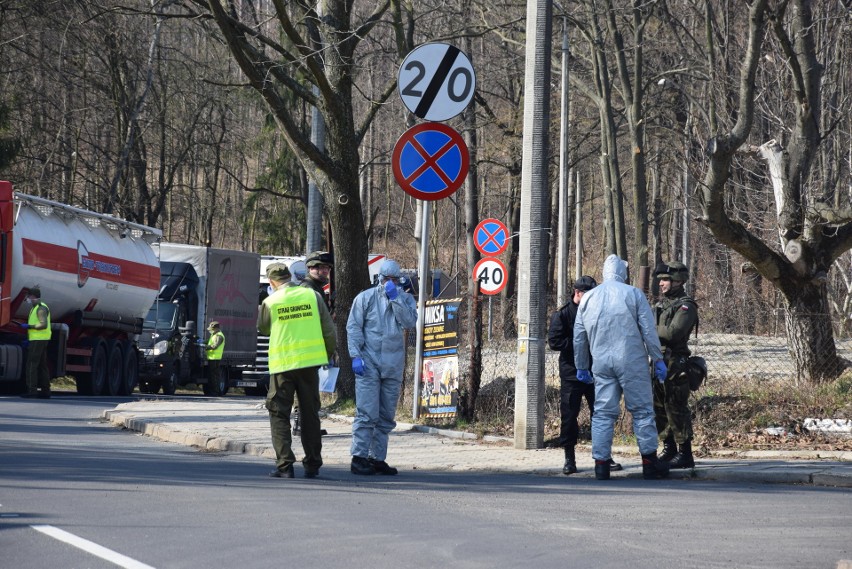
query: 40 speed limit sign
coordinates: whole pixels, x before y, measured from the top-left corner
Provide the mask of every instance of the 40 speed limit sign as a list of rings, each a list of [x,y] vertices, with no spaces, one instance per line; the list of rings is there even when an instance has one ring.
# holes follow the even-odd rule
[[[472,274],[473,280],[479,282],[480,292],[484,294],[491,295],[499,294],[506,285],[506,278],[507,272],[505,266],[500,260],[490,257],[485,257],[478,262],[475,266]]]

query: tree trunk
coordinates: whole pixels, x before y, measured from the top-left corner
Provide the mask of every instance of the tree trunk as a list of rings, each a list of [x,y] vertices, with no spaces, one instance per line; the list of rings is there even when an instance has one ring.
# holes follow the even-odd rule
[[[843,363],[837,354],[833,333],[832,323],[828,308],[827,295],[825,287],[806,286],[801,288],[798,296],[787,304],[785,316],[788,349],[797,371],[797,380],[818,383],[835,379],[843,369]]]

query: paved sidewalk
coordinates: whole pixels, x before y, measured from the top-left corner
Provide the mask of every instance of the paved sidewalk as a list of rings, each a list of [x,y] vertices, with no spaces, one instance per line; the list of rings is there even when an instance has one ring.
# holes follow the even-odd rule
[[[213,451],[242,453],[274,459],[269,430],[268,414],[261,399],[196,399],[165,398],[125,403],[103,413],[103,418],[116,425],[166,441]],[[563,449],[520,450],[513,448],[511,440],[494,437],[479,440],[472,434],[453,431],[444,431],[420,425],[400,423],[391,434],[388,462],[399,468],[404,475],[405,470],[502,472],[562,476]],[[697,469],[672,471],[671,477],[758,483],[779,483],[852,488],[852,452],[798,451],[749,451],[721,457],[697,459]],[[332,415],[323,418],[322,425],[329,433],[323,437],[323,459],[326,466],[348,467],[350,461],[351,417]],[[624,471],[612,473],[613,478],[641,478],[640,460],[636,448],[616,447],[613,451],[615,460],[624,464]],[[593,478],[593,462],[588,448],[578,447],[578,472],[571,477]],[[300,457],[300,442],[294,441],[294,452]]]

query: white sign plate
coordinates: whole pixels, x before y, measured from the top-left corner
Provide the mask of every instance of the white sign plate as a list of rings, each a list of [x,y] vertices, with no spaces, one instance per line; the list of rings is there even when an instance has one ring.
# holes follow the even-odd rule
[[[492,257],[483,257],[476,265],[473,270],[472,275],[474,282],[479,282],[480,292],[487,295],[493,295],[498,294],[506,287],[506,267],[499,259]]]
[[[403,62],[398,73],[398,91],[405,106],[417,117],[429,121],[445,121],[462,113],[472,99],[476,86],[475,74],[470,59],[456,47],[449,44],[439,43],[423,44],[410,52]]]

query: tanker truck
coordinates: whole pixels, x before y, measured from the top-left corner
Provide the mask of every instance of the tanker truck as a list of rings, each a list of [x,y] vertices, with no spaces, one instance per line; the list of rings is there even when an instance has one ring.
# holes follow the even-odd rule
[[[254,362],[257,347],[258,273],[260,269],[260,255],[243,251],[219,249],[202,246],[163,242],[151,245],[155,254],[160,260],[160,289],[146,316],[139,342],[143,355],[140,371],[139,388],[142,393],[157,393],[161,388],[164,394],[172,395],[178,387],[193,383],[201,386],[205,395],[224,395],[239,378],[243,367]],[[213,321],[218,322],[225,337],[225,346],[220,363],[218,377],[210,378],[204,343],[206,330]]]
[[[52,377],[73,375],[78,393],[90,395],[122,395],[131,393],[138,380],[139,355],[136,342],[146,313],[157,293],[159,281],[159,262],[150,246],[162,236],[159,230],[42,198],[16,193],[9,181],[0,181],[0,382],[16,390],[24,389],[27,334],[18,324],[28,320],[28,311],[24,300],[30,288],[40,288],[51,315],[51,338],[48,349],[48,359]]]

